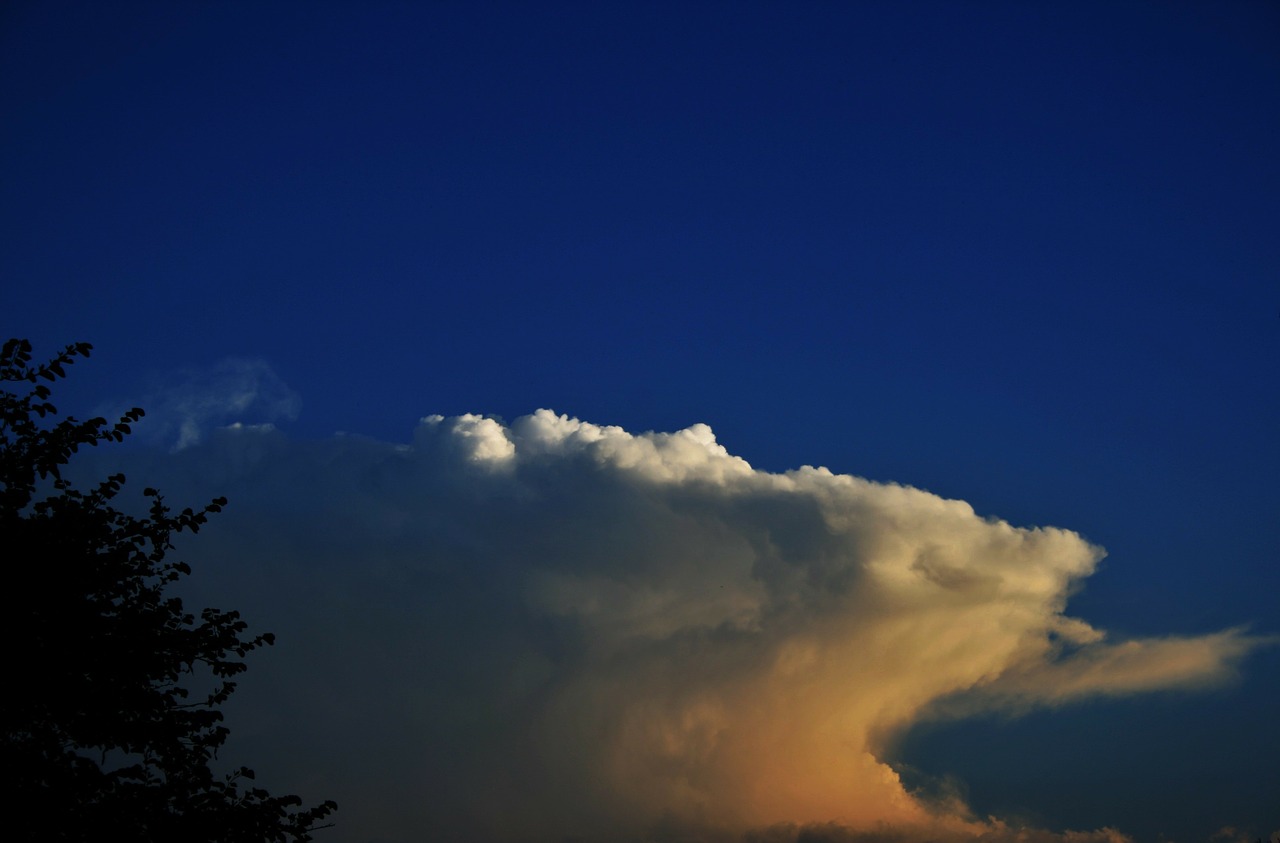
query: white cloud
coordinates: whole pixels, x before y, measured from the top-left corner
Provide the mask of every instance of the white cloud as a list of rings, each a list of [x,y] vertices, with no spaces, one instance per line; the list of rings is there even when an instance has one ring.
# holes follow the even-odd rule
[[[1235,629],[1207,636],[1116,641],[1064,611],[1071,591],[1094,570],[1103,552],[1067,529],[1020,529],[978,515],[964,502],[809,467],[781,474],[758,471],[720,446],[708,426],[638,435],[541,411],[506,426],[478,415],[424,418],[409,447],[353,437],[298,444],[271,430],[223,429],[203,445],[138,466],[131,474],[178,496],[226,494],[231,506],[185,550],[203,599],[235,605],[257,626],[281,635],[275,651],[257,658],[231,708],[234,752],[287,788],[341,802],[338,841],[445,839],[532,840],[742,839],[832,841],[1014,839],[1020,830],[969,815],[960,799],[931,800],[908,793],[885,757],[892,738],[923,718],[1222,682],[1257,641]],[[1120,837],[1106,828],[1054,840],[1105,841]],[[1017,839],[1052,839],[1038,830]]]

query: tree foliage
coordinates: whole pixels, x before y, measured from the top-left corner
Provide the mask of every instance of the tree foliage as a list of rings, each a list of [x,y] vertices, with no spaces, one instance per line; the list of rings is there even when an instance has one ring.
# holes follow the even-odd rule
[[[0,770],[9,784],[0,789],[0,811],[8,840],[97,840],[107,836],[134,841],[304,841],[337,806],[332,801],[304,810],[297,796],[274,796],[249,784],[254,773],[245,766],[219,776],[211,767],[228,734],[219,706],[229,698],[248,652],[274,642],[270,633],[251,636],[237,612],[209,608],[192,615],[168,588],[191,570],[185,563],[166,559],[176,534],[196,531],[227,502],[219,497],[199,511],[188,508],[174,514],[155,489],[144,489],[146,515],[129,515],[112,506],[124,485],[124,475],[109,476],[87,492],[75,489],[61,472],[79,448],[123,440],[144,411],[134,408],[113,424],[102,418],[57,420],[50,387],[77,358],[90,355],[89,343],[72,344],[46,364],[32,364],[30,342],[10,339],[0,353],[0,539],[8,571],[7,605],[0,615],[7,689],[0,693]]]

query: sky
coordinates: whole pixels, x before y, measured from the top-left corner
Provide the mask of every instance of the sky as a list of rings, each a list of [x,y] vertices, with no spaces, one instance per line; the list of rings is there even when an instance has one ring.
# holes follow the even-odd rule
[[[186,505],[226,494],[229,507],[179,552],[194,565],[188,600],[235,607],[280,642],[253,660],[229,711],[230,753],[272,789],[341,804],[327,843],[613,841],[1168,843],[1253,840],[1280,830],[1280,623],[1280,376],[1280,7],[1268,2],[1121,3],[7,3],[0,7],[0,328],[49,356],[71,341],[95,344],[54,395],[76,417],[147,409],[130,442],[81,463],[85,478],[114,468]]]

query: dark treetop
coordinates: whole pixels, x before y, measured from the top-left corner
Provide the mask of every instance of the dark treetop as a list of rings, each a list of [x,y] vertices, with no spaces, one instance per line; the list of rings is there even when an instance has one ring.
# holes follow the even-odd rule
[[[0,772],[7,784],[0,792],[0,809],[8,840],[98,840],[105,832],[132,841],[304,841],[337,806],[331,800],[304,811],[298,796],[276,796],[244,784],[255,776],[245,766],[221,775],[210,768],[228,735],[219,706],[229,698],[248,651],[274,642],[269,632],[249,638],[238,612],[207,608],[195,616],[165,590],[191,569],[184,563],[165,560],[175,533],[198,530],[226,499],[173,514],[154,488],[142,492],[150,501],[146,517],[125,514],[112,505],[126,478],[113,474],[87,492],[75,489],[60,473],[80,447],[122,440],[143,411],[135,408],[113,424],[100,417],[81,422],[69,417],[55,423],[49,384],[65,376],[65,367],[92,350],[87,342],[69,346],[48,363],[32,365],[29,341],[8,340],[0,356],[0,547],[4,548],[8,580],[0,630],[6,645],[6,691],[0,695]]]

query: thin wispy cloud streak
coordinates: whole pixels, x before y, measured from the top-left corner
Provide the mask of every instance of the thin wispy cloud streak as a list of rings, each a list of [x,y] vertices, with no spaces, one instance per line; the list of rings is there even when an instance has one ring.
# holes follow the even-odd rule
[[[143,441],[153,444],[167,444],[174,452],[197,444],[213,429],[220,425],[247,423],[265,425],[296,419],[301,405],[300,396],[286,384],[265,361],[248,358],[229,358],[207,368],[183,370],[158,379],[151,390],[136,399],[116,402],[98,408],[97,415],[117,417],[130,407],[140,405],[146,409],[146,416],[137,425],[137,433]]]
[[[183,554],[197,566],[193,599],[227,602],[279,634],[281,644],[257,663],[230,710],[234,741],[253,748],[261,772],[291,789],[337,799],[343,808],[334,841],[752,840],[756,841],[1119,840],[1102,816],[1097,829],[1061,834],[974,815],[960,798],[910,792],[892,765],[894,740],[920,721],[1223,683],[1261,641],[1236,628],[1209,635],[1119,639],[1067,613],[1068,598],[1098,566],[1104,551],[1068,529],[1016,527],[927,492],[807,466],[783,473],[762,472],[726,450],[703,423],[672,433],[633,433],[541,410],[508,424],[478,415],[423,418],[408,445],[347,436],[303,443],[267,428],[228,427],[175,454],[127,454],[140,476],[176,495],[226,494],[231,506]]]

